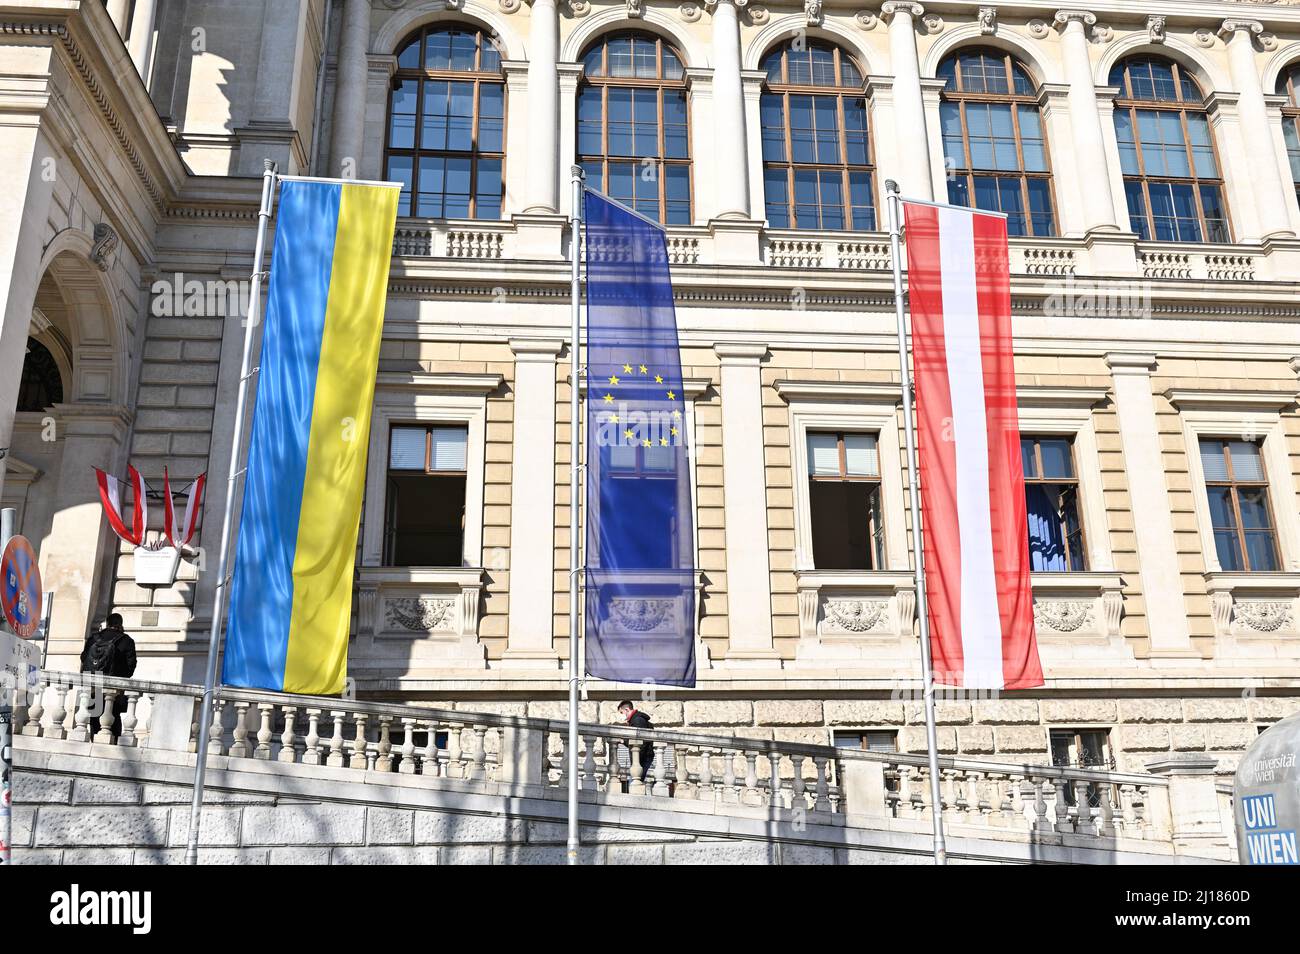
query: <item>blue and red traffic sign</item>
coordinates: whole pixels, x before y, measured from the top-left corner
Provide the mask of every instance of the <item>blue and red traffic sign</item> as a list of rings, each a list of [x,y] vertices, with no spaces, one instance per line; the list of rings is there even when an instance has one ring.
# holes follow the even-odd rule
[[[0,560],[0,605],[7,621],[20,638],[29,639],[35,634],[40,624],[42,605],[42,589],[36,555],[30,543],[25,537],[16,535],[8,543]]]

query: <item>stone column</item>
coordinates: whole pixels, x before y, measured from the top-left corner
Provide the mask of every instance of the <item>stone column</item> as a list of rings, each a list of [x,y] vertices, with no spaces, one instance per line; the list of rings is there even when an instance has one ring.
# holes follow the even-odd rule
[[[1105,360],[1111,369],[1119,429],[1130,496],[1151,657],[1199,657],[1191,645],[1182,580],[1172,521],[1165,469],[1151,386],[1151,373],[1157,364],[1154,354],[1108,353]]]
[[[1218,759],[1199,753],[1185,753],[1161,757],[1146,763],[1145,768],[1151,775],[1167,778],[1167,806],[1156,790],[1152,792],[1153,823],[1159,828],[1166,824],[1176,853],[1227,860],[1230,856],[1231,832],[1225,832],[1216,785]]]
[[[1117,231],[1114,200],[1111,193],[1104,140],[1091,62],[1089,56],[1086,30],[1096,23],[1096,16],[1090,12],[1079,10],[1061,10],[1055,13],[1055,22],[1062,34],[1061,43],[1065,74],[1069,87],[1068,98],[1077,186],[1085,231],[1100,229]]]
[[[559,90],[558,60],[559,40],[558,14],[555,0],[532,0],[530,43],[527,79],[528,93],[527,107],[528,111],[527,169],[524,211],[531,213],[555,213],[558,209],[558,140]]]
[[[553,645],[556,407],[556,360],[564,345],[559,339],[510,339],[510,346],[515,355],[513,457],[512,463],[508,642],[503,661],[505,666],[558,668],[559,658]]]
[[[564,173],[559,194],[559,211],[566,216],[570,214],[572,199],[568,176],[569,172],[576,161],[576,122],[577,88],[582,76],[583,67],[582,63],[559,63],[557,67],[559,78],[559,169]]]
[[[714,0],[712,7],[712,52],[714,60],[712,91],[715,201],[718,219],[748,219],[750,215],[748,161],[746,152],[745,105],[742,82],[740,39],[737,10],[747,4],[749,0]]]
[[[125,37],[130,13],[130,0],[106,0],[104,5],[111,20],[116,27],[119,34]]]
[[[1288,199],[1274,149],[1273,134],[1255,57],[1253,37],[1263,32],[1263,26],[1259,21],[1229,19],[1222,22],[1219,32],[1227,44],[1231,78],[1239,97],[1237,105],[1252,191],[1263,238],[1295,238],[1288,214]]]
[[[130,55],[147,87],[149,83],[150,63],[153,46],[153,37],[157,8],[156,0],[137,0],[128,45]]]
[[[294,104],[294,79],[305,50],[302,40],[306,28],[305,5],[286,3],[267,3],[263,11],[258,42],[258,53],[252,101],[246,124],[234,130],[240,144],[237,171],[242,176],[261,175],[264,160],[269,158],[278,163],[281,174],[296,174],[303,171],[307,161],[303,144],[295,127]]]
[[[912,198],[933,199],[934,194],[925,118],[925,111],[915,36],[915,20],[924,14],[923,4],[902,0],[890,0],[882,6],[881,17],[889,24],[890,70],[894,78],[892,87],[896,145],[899,159],[898,181],[904,195]]]
[[[371,10],[369,0],[343,0],[341,35],[339,41],[332,120],[330,166],[326,174],[333,177],[355,178],[360,167],[363,149],[366,97],[369,64],[367,58]]]
[[[768,350],[765,343],[719,343],[713,347],[721,362],[721,381],[725,540],[726,546],[729,643],[726,657],[729,664],[747,660],[776,662],[777,656],[773,642],[761,374],[760,365]]]

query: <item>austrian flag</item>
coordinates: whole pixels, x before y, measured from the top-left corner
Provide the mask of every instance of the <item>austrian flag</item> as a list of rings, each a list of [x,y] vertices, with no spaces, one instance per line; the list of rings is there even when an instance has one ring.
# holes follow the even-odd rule
[[[909,301],[911,313],[925,563],[934,673],[937,683],[983,689],[1021,689],[1044,684],[1034,631],[1026,525],[1026,502],[1021,465],[1012,344],[1006,220],[1002,217],[952,207],[905,203]]]

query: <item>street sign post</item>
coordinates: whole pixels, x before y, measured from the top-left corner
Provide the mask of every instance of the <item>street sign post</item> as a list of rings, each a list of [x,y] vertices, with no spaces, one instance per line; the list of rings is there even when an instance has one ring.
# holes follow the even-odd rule
[[[6,508],[0,515],[0,609],[14,633],[0,632],[0,867],[11,862],[12,798],[12,697],[15,690],[28,691],[31,669],[41,663],[35,643],[27,641],[36,633],[41,621],[42,603],[41,581],[35,553],[27,539],[12,533],[16,515],[14,509]]]

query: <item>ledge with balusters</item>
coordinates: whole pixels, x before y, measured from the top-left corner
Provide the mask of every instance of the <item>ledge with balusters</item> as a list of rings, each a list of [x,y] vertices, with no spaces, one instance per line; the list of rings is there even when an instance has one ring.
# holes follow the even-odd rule
[[[578,756],[580,797],[588,802],[689,813],[803,820],[808,825],[928,833],[932,823],[928,761],[924,755],[878,753],[818,745],[582,723]],[[567,788],[567,722],[344,699],[223,688],[213,709],[208,754],[229,770],[246,760],[318,767],[334,781],[378,782],[385,774],[420,777],[420,784],[493,794],[563,799]],[[956,837],[1227,860],[1231,854],[1231,792],[1215,779],[1213,760],[1153,762],[1152,775],[946,757],[940,758],[940,788],[949,831]],[[14,736],[19,749],[45,739],[98,756],[135,748],[194,753],[201,686],[40,671],[29,692],[15,695]]]
[[[1288,280],[1300,261],[1300,242],[1269,242],[1262,244],[1198,244],[1138,241],[1132,234],[1110,233],[1099,238],[1011,238],[1009,263],[1012,274],[1062,279],[1084,276],[1105,276],[1136,280],[1167,280],[1251,283],[1273,279]],[[394,256],[406,260],[441,259],[492,261],[562,258],[559,246],[539,256],[533,238],[511,221],[450,220],[403,218],[398,221],[394,241]],[[749,264],[808,270],[829,269],[886,273],[891,267],[889,233],[761,229],[757,260]],[[713,231],[707,226],[674,226],[667,228],[667,248],[670,265],[723,265]]]

